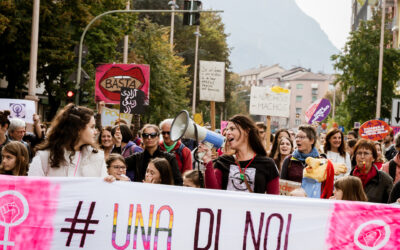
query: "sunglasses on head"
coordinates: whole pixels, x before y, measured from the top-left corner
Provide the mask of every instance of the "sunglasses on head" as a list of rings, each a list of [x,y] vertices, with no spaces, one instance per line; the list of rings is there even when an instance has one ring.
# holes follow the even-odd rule
[[[154,133],[156,132],[152,133],[143,133],[142,136],[144,138],[151,138],[149,137],[154,138],[158,136],[158,133]]]
[[[161,131],[162,135],[170,135],[170,131],[162,131],[162,133]]]

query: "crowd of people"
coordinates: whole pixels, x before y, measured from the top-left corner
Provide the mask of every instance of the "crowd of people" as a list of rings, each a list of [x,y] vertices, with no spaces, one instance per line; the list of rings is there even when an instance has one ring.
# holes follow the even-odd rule
[[[0,174],[22,176],[100,177],[107,181],[127,181],[201,188],[218,189],[280,195],[280,181],[285,180],[302,183],[307,158],[325,158],[334,163],[345,165],[348,172],[335,176],[331,199],[375,202],[380,203],[400,203],[400,133],[395,136],[392,130],[381,142],[358,138],[358,131],[354,129],[346,134],[336,128],[318,134],[314,125],[300,125],[296,131],[284,129],[279,129],[267,139],[267,128],[263,122],[256,123],[246,115],[236,115],[230,118],[226,127],[221,132],[226,141],[222,148],[214,149],[205,144],[180,140],[172,141],[170,137],[172,118],[167,118],[159,124],[146,124],[139,130],[118,119],[115,126],[102,127],[98,121],[102,118],[89,108],[68,104],[58,112],[48,128],[41,123],[38,114],[33,116],[33,133],[26,132],[26,125],[23,120],[16,118],[9,118],[10,112],[0,110]],[[306,192],[300,188],[291,192],[290,196],[307,196]]]

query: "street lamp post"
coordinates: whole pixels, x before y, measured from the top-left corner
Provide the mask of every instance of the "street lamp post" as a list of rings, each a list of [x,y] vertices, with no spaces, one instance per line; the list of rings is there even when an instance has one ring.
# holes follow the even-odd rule
[[[179,8],[179,6],[177,5],[175,0],[173,0],[169,2],[168,5],[170,5],[173,12],[171,14],[171,22],[170,39],[170,47],[171,53],[173,50],[174,33],[174,23],[175,9]]]
[[[193,95],[192,102],[193,100],[192,107],[192,115],[194,115],[196,110],[196,94],[197,76],[198,58],[198,51],[199,37],[201,36],[199,27],[201,27],[198,25],[194,34],[196,36],[195,51],[194,67],[194,71],[193,90]]]
[[[379,119],[381,115],[381,106],[382,78],[383,58],[384,40],[385,20],[385,0],[383,0],[382,3],[382,14],[381,25],[380,44],[379,62],[378,81],[377,95],[376,114],[376,118]]]
[[[36,95],[36,87],[37,65],[38,43],[39,24],[40,2],[40,0],[34,0],[33,6],[32,23],[31,41],[30,58],[29,84],[28,87],[28,95],[24,98],[35,101],[36,107],[37,110],[37,103],[38,99]]]

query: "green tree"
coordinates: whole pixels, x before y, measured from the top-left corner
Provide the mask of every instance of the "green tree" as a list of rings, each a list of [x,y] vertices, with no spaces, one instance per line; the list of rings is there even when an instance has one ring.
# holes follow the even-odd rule
[[[133,49],[129,60],[137,63],[150,65],[150,103],[148,112],[143,116],[143,120],[147,123],[154,123],[158,124],[162,119],[174,117],[180,109],[185,109],[189,103],[187,96],[187,89],[190,82],[187,76],[187,67],[183,65],[183,59],[175,55],[170,51],[169,36],[169,31],[152,22],[147,19],[136,23],[134,31],[130,38]]]
[[[44,83],[49,100],[50,118],[54,115],[62,102],[66,97],[67,90],[71,90],[75,85],[68,81],[68,77],[78,67],[74,61],[74,47],[78,44],[84,28],[93,17],[109,10],[124,9],[126,0],[110,0],[106,1],[94,0],[63,0],[59,1],[47,0],[41,0],[40,5],[39,34],[38,65],[37,79],[39,83]],[[0,20],[7,20],[0,25],[0,77],[5,77],[8,82],[7,94],[11,97],[16,97],[15,90],[20,90],[25,88],[29,63],[30,40],[31,30],[32,1],[22,1],[13,0],[0,2]],[[90,50],[84,68],[92,78],[81,89],[90,93],[94,93],[94,74],[96,64],[121,60],[121,56],[116,49],[119,41],[123,39],[123,35],[131,32],[137,15],[127,14],[114,14],[95,22],[86,35],[85,43]]]
[[[337,108],[337,121],[347,129],[351,128],[356,121],[363,122],[374,118],[376,109],[379,56],[380,30],[381,15],[380,12],[374,12],[371,20],[360,23],[358,30],[352,32],[346,44],[342,53],[334,55],[330,58],[335,61],[334,68],[341,72],[334,83],[340,84],[342,92],[347,93],[344,100]],[[390,117],[392,99],[395,95],[394,90],[396,81],[399,79],[400,65],[400,53],[398,50],[391,48],[392,33],[386,29],[384,39],[385,44],[383,65],[381,117]]]

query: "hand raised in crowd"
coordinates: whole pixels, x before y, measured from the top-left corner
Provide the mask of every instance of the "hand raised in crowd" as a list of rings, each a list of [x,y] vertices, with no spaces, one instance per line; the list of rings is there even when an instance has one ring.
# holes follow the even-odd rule
[[[198,153],[202,161],[206,164],[213,160],[212,151],[206,144],[202,143],[200,143],[198,147],[197,153]]]
[[[115,135],[114,133],[113,141],[115,145],[115,146],[120,147],[122,142],[122,135],[119,127],[117,127],[116,130]]]
[[[120,181],[131,181],[130,178],[123,174],[116,176],[116,179]]]

